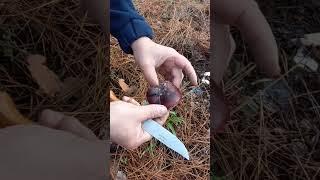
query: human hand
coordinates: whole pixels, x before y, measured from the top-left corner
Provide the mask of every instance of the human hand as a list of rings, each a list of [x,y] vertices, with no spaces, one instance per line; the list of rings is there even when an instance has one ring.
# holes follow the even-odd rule
[[[228,67],[230,61],[236,49],[236,44],[233,38],[230,30],[231,26],[235,26],[240,32],[248,46],[258,67],[271,78],[278,78],[281,74],[281,69],[279,63],[278,50],[276,41],[271,29],[271,28],[255,0],[216,0],[213,10],[214,14],[211,19],[211,25],[214,24],[215,34],[214,44],[216,45],[213,50],[214,58],[212,61],[212,69],[213,75],[211,76],[214,82],[211,84],[214,94],[212,106],[215,112],[212,117],[213,122],[214,132],[223,132],[225,125],[230,118],[230,111],[228,107],[227,99],[224,94],[222,86],[223,82],[223,77]]]
[[[213,62],[214,63],[213,68],[214,76],[216,83],[220,83],[222,77],[235,50],[235,43],[230,32],[230,26],[234,26],[239,29],[252,54],[259,69],[271,78],[278,78],[281,74],[281,69],[279,63],[279,59],[277,43],[270,26],[255,0],[217,0],[213,9],[215,13],[214,17],[215,25],[215,36],[216,34],[215,44],[219,44],[215,48],[215,58]]]
[[[106,154],[109,150],[108,143],[99,139],[87,128],[74,118],[55,111],[45,110],[40,114],[39,123],[45,126],[34,124],[20,125],[10,126],[6,128],[0,129],[0,146],[6,148],[0,148],[0,179],[62,179],[75,179],[82,180],[93,179],[91,180],[107,179],[108,175],[106,172],[108,159]]]
[[[143,37],[133,42],[132,47],[136,63],[140,66],[146,79],[151,86],[155,86],[159,85],[159,81],[157,75],[157,71],[164,76],[166,80],[171,81],[176,87],[180,88],[181,83],[184,76],[183,72],[188,76],[192,84],[195,86],[197,85],[197,76],[195,71],[193,67],[189,61],[182,55],[172,48],[160,45],[154,42],[150,39],[146,37]]]
[[[110,137],[111,141],[123,147],[131,150],[136,148],[147,141],[151,140],[152,136],[148,133],[142,129],[142,124],[145,120],[152,119],[156,121],[162,125],[164,124],[169,115],[168,111],[166,107],[162,105],[151,104],[151,105],[142,106],[134,100],[125,96],[122,101],[115,101],[110,103]]]

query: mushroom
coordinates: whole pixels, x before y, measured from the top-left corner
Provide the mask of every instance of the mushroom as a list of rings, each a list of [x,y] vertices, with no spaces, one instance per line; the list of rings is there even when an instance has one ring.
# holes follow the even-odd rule
[[[173,84],[169,81],[165,81],[161,83],[158,86],[150,87],[147,92],[147,99],[150,104],[160,104],[166,106],[169,110],[175,107],[180,101],[182,97],[182,95],[179,89]]]

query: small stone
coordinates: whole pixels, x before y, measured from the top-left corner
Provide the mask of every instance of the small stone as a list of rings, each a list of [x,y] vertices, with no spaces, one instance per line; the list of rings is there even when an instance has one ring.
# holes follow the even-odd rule
[[[314,72],[316,72],[318,69],[318,63],[312,58],[304,54],[303,51],[304,51],[303,48],[299,48],[296,55],[293,60],[294,60],[294,62],[298,64],[302,67],[307,67]]]
[[[205,72],[204,75],[205,77],[209,77],[210,76],[210,72]]]
[[[203,78],[201,81],[203,83],[209,85],[210,83],[210,81]]]
[[[118,171],[117,174],[116,180],[127,180],[127,178],[125,174],[121,171]]]
[[[301,41],[303,45],[307,46],[314,45],[320,45],[320,33],[314,33],[310,34],[306,34],[305,33],[304,38],[300,38],[300,42]]]

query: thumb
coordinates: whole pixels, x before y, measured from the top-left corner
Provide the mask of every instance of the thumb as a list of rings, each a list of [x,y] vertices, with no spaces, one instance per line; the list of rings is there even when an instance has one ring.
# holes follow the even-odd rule
[[[148,83],[152,86],[157,86],[159,84],[158,77],[156,72],[155,67],[154,67],[150,65],[146,65],[141,68],[146,79]]]
[[[138,111],[139,115],[138,115],[140,120],[143,121],[150,119],[152,119],[159,118],[164,116],[168,113],[168,109],[165,106],[156,104],[149,104],[151,105],[140,106]]]

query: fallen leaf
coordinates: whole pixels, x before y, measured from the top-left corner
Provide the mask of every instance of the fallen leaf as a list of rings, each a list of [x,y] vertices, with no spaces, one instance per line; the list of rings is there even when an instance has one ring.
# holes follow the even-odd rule
[[[126,84],[124,79],[119,79],[118,81],[119,85],[124,93],[128,93],[126,92],[130,91],[130,87]]]
[[[118,101],[121,99],[118,99],[114,92],[111,90],[110,91],[110,101]]]
[[[44,91],[44,93],[48,94],[49,96],[53,96],[61,90],[62,86],[62,84],[57,75],[46,66],[44,64],[46,63],[46,59],[44,56],[38,55],[30,55],[27,59],[28,64],[29,64],[28,68],[33,78],[37,83],[39,85],[40,89]]]
[[[0,126],[1,128],[12,125],[24,124],[31,123],[31,120],[29,120],[22,115],[16,108],[16,106],[15,104],[11,98],[6,92],[1,92],[0,90]]]

